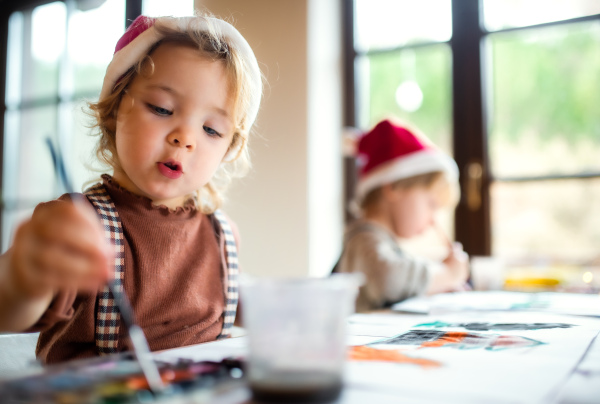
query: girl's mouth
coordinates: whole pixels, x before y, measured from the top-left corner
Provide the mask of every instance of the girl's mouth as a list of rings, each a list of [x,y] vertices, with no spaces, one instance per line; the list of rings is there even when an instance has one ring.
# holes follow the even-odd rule
[[[158,162],[157,165],[159,172],[166,177],[170,179],[176,179],[180,177],[183,173],[182,167],[180,163],[172,160],[162,162]]]

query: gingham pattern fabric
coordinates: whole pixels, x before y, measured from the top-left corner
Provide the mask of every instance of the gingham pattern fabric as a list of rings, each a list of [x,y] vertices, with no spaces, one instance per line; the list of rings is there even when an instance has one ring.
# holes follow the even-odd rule
[[[115,250],[114,272],[115,276],[114,288],[118,291],[123,293],[124,257],[124,246],[123,233],[120,219],[117,211],[110,197],[105,188],[101,183],[96,185],[83,192],[93,205],[99,216],[105,232],[106,239],[114,246]],[[112,354],[117,352],[120,323],[120,314],[116,305],[112,294],[109,290],[108,286],[105,286],[97,297],[95,337],[97,350],[100,355]]]
[[[235,319],[239,296],[238,293],[238,260],[236,244],[234,236],[230,226],[221,210],[216,210],[214,216],[220,225],[225,240],[226,260],[227,264],[226,285],[226,307],[224,315],[223,329],[217,339],[227,338],[231,336],[231,331]]]
[[[123,292],[124,258],[124,243],[121,222],[115,206],[105,188],[101,183],[86,190],[85,194],[95,208],[102,222],[107,240],[115,247],[115,286],[119,292]],[[216,211],[214,215],[221,228],[225,240],[226,260],[227,264],[226,283],[226,306],[222,331],[217,338],[220,339],[229,337],[235,319],[238,301],[238,263],[236,243],[230,226],[222,212]],[[120,314],[114,302],[113,296],[106,285],[97,298],[95,339],[99,356],[117,352],[120,321]]]

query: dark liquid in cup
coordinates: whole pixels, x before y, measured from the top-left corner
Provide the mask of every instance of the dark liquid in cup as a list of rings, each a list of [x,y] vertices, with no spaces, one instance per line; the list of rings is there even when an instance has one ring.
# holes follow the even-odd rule
[[[342,387],[342,383],[339,377],[336,377],[328,373],[310,372],[303,373],[301,372],[282,372],[267,380],[255,381],[251,381],[250,384],[254,400],[258,402],[273,403],[323,403],[333,401],[339,397]]]

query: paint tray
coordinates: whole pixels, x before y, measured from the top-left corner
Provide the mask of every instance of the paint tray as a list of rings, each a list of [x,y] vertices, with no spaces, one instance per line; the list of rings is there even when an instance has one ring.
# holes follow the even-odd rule
[[[238,360],[228,359],[218,362],[181,359],[174,363],[156,362],[162,379],[167,386],[164,392],[157,394],[151,392],[139,366],[131,354],[127,353],[96,358],[72,361],[62,364],[47,366],[42,373],[20,377],[0,382],[0,395],[2,403],[65,403],[90,404],[169,403],[178,402],[182,399],[191,399],[195,402],[204,402],[215,390],[244,384],[244,375],[242,363]]]

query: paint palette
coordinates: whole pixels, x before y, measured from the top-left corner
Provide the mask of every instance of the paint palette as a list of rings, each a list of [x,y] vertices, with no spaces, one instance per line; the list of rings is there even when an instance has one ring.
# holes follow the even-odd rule
[[[111,356],[82,360],[77,360],[62,364],[47,367],[43,373],[14,379],[0,383],[0,395],[3,403],[83,403],[88,404],[169,403],[179,402],[183,398],[194,398],[194,402],[202,402],[202,396],[206,397],[208,393],[225,384],[243,384],[244,376],[242,362],[235,359],[225,359],[221,362],[197,361],[182,359],[174,363],[157,362],[160,375],[167,387],[164,392],[152,394],[137,362],[128,354]]]

